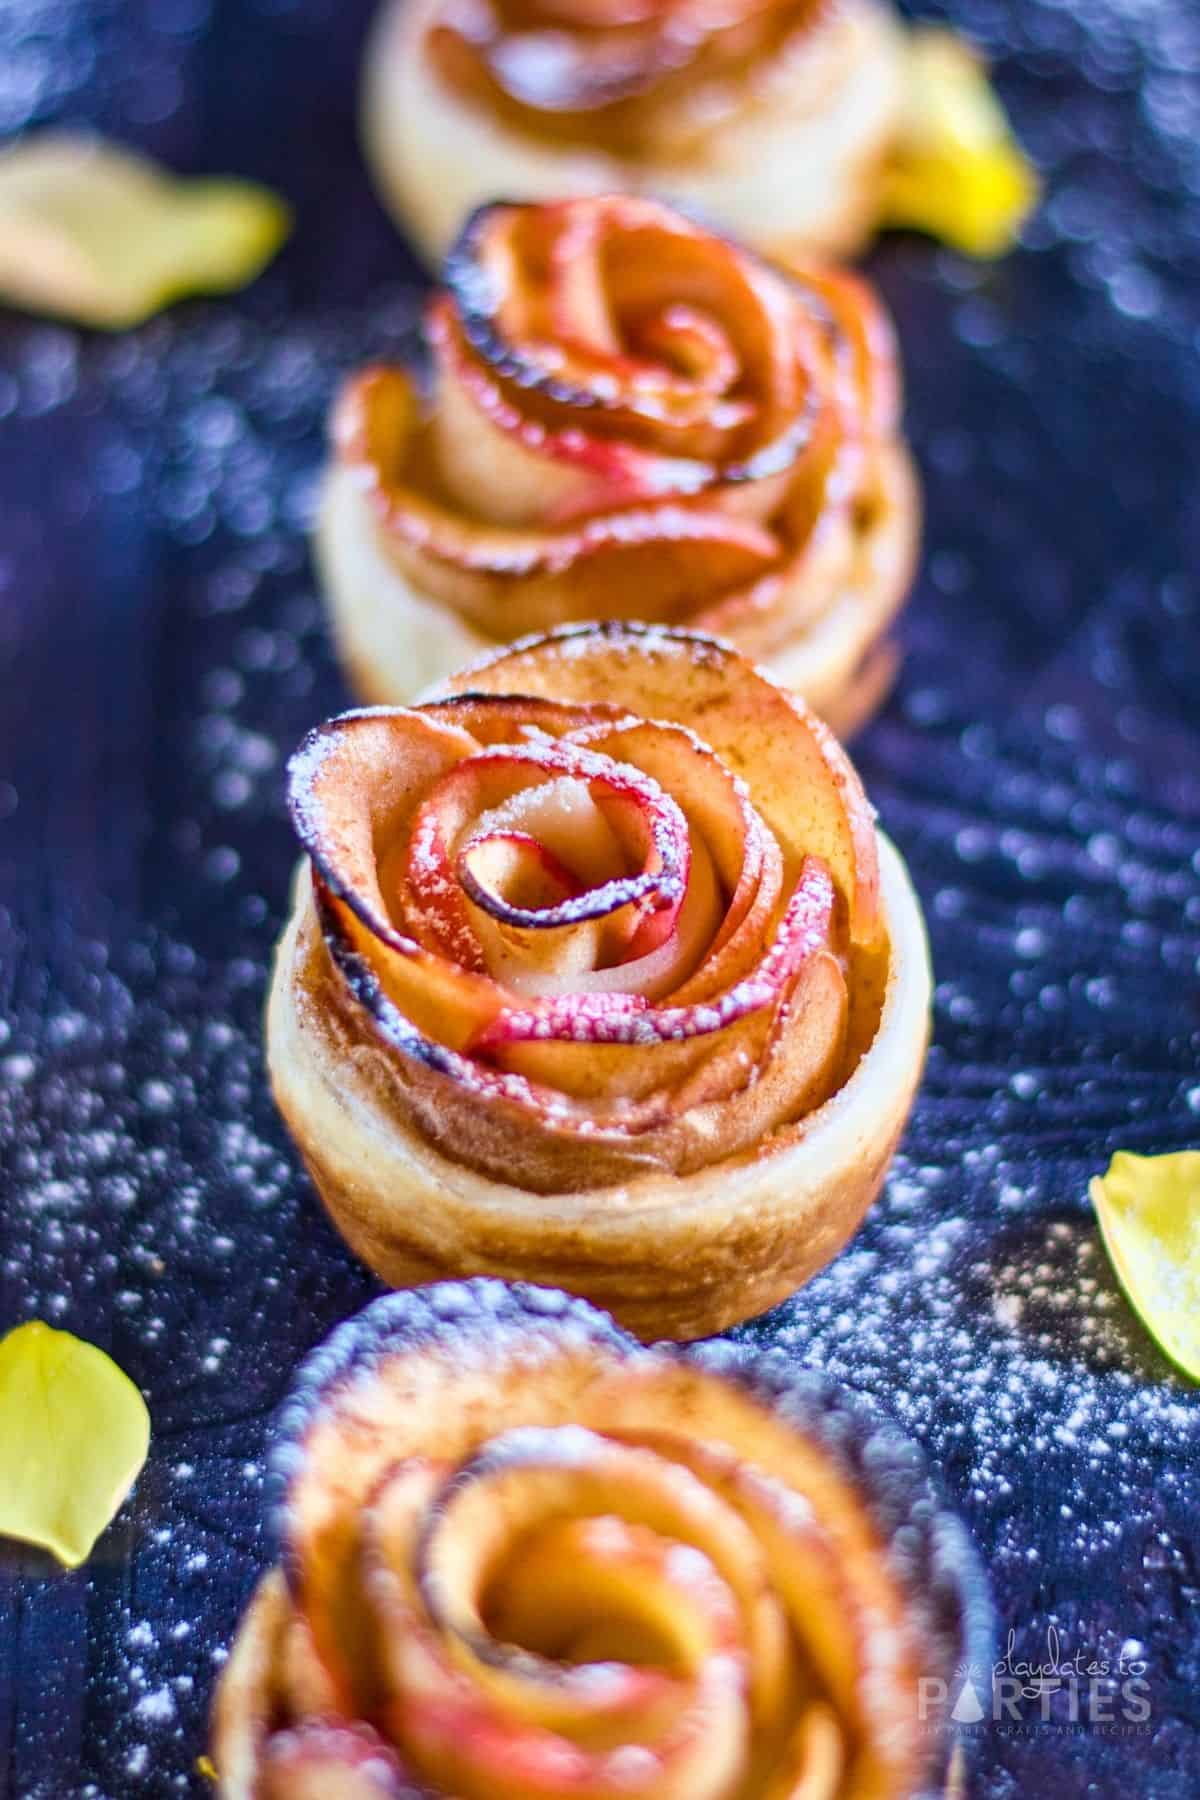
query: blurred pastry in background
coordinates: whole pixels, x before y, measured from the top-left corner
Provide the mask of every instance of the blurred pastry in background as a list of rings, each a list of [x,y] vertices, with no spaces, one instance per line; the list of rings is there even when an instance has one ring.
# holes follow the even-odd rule
[[[428,400],[404,368],[372,366],[351,379],[339,399],[317,533],[318,561],[342,658],[355,688],[369,702],[397,703],[496,645],[565,624],[618,618],[688,626],[725,638],[799,693],[843,736],[862,722],[887,690],[896,659],[887,632],[910,587],[919,537],[919,487],[901,435],[897,354],[891,326],[872,290],[856,276],[820,265],[791,276],[655,201],[624,195],[538,205],[491,204],[467,222],[427,314],[435,376]]]
[[[656,194],[781,260],[855,252],[890,222],[930,230],[974,254],[992,255],[1008,247],[1037,189],[975,54],[948,31],[906,27],[887,0],[387,0],[367,48],[362,119],[366,148],[381,194],[428,261],[438,263],[470,210],[491,198],[544,199],[618,190]]]

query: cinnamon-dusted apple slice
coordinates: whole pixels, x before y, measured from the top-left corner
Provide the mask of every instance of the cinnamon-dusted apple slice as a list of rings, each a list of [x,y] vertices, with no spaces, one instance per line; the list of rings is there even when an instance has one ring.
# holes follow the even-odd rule
[[[219,1687],[212,1745],[225,1800],[317,1794],[356,1800],[451,1797],[466,1800],[902,1800],[930,1790],[949,1741],[921,1720],[921,1681],[945,1681],[961,1661],[986,1655],[987,1603],[965,1534],[937,1505],[913,1449],[842,1393],[790,1371],[777,1355],[757,1360],[726,1345],[687,1353],[645,1352],[590,1307],[547,1290],[474,1280],[387,1297],[341,1328],[303,1370],[282,1424],[271,1477],[281,1563],[252,1602]],[[332,1617],[371,1657],[339,1710],[323,1711],[288,1644],[329,1645]],[[326,1685],[343,1683],[334,1648]]]
[[[927,1032],[929,974],[919,910],[843,751],[803,705],[725,648],[692,634],[610,625],[528,640],[463,674],[421,707],[350,714],[315,731],[292,763],[292,811],[307,861],[278,956],[267,1017],[274,1091],[333,1218],[353,1246],[394,1286],[439,1273],[539,1274],[604,1302],[644,1336],[697,1336],[770,1306],[840,1249],[878,1189],[918,1080]]]
[[[406,702],[423,684],[498,643],[574,622],[630,618],[715,631],[781,674],[842,731],[864,718],[864,673],[885,668],[887,630],[910,584],[918,530],[917,485],[901,433],[896,349],[887,316],[864,283],[825,267],[789,275],[658,203],[618,195],[543,206],[489,205],[468,222],[445,268],[445,289],[430,305],[427,334],[437,379],[427,402],[404,369],[373,366],[350,379],[338,403],[316,546],[339,645],[353,681],[368,701]]]

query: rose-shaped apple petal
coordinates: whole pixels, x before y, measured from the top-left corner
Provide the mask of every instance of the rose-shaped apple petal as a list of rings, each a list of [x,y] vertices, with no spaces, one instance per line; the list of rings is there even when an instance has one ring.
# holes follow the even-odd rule
[[[805,855],[822,858],[847,901],[851,934],[856,941],[870,946],[879,937],[878,874],[873,817],[852,766],[830,733],[790,695],[766,678],[747,670],[731,683],[728,671],[738,659],[727,647],[699,638],[625,625],[602,630],[564,631],[542,644],[514,647],[448,681],[443,693],[517,690],[565,700],[618,692],[627,698],[630,712],[690,728],[736,776],[754,767],[756,804],[798,865]]]
[[[556,742],[544,738],[532,743],[487,749],[447,770],[433,785],[413,819],[402,896],[403,915],[416,937],[470,967],[481,953],[473,928],[482,917],[498,928],[513,927],[509,950],[518,955],[522,941],[535,952],[538,935],[568,933],[575,927],[601,923],[605,947],[612,960],[626,961],[657,947],[673,931],[688,884],[691,856],[687,825],[677,804],[651,778],[619,765],[576,740]],[[533,833],[572,890],[551,906],[527,907],[479,879],[489,866],[497,874],[497,858],[474,853],[477,846],[510,842],[514,828],[521,837]],[[517,864],[506,858],[509,869],[528,867],[528,855]]]
[[[680,1111],[719,1097],[732,1103],[746,1089],[762,1104],[772,1091],[775,1122],[804,1104],[813,1105],[832,1083],[843,1044],[846,1000],[842,972],[829,952],[834,892],[824,866],[810,860],[754,972],[709,1002],[693,1005],[648,1005],[642,995],[617,991],[552,997],[528,1007],[505,1005],[475,1043],[502,1066],[582,1098],[606,1094],[643,1100],[656,1092],[675,1090]],[[782,1015],[786,1032],[804,1032],[788,1045],[788,1078],[782,1090],[762,1082]],[[754,1114],[759,1132],[765,1121],[756,1104]]]
[[[526,1800],[559,1795],[565,1782],[581,1800],[611,1800],[644,1792],[659,1800],[691,1800],[708,1789],[719,1737],[736,1753],[740,1684],[732,1667],[706,1683],[699,1679],[709,1658],[731,1663],[724,1639],[736,1621],[712,1567],[707,1591],[695,1579],[681,1597],[679,1548],[631,1532],[616,1518],[552,1522],[530,1544],[535,1566],[520,1562],[521,1582],[569,1569],[557,1618],[541,1622],[553,1641],[548,1656],[522,1635],[500,1639],[499,1599],[470,1528],[445,1517],[459,1478],[430,1495],[427,1509],[414,1513],[411,1488],[402,1475],[388,1483],[364,1524],[370,1599],[378,1614],[377,1640],[389,1684],[379,1714],[419,1767],[466,1800]],[[604,1603],[610,1641],[620,1632],[623,1646],[612,1662],[601,1661],[585,1638],[589,1632],[598,1651],[596,1604]],[[636,1663],[638,1620],[652,1639],[650,1666]],[[509,1568],[510,1532],[490,1536],[503,1569]],[[673,1671],[655,1664],[673,1640],[679,1645]],[[635,1762],[619,1752],[632,1741],[647,1748]],[[509,1604],[508,1623],[519,1632],[522,1618]],[[457,1628],[446,1614],[466,1607]],[[666,1639],[653,1642],[657,1621]]]
[[[475,741],[452,724],[414,711],[386,716],[350,715],[335,729],[318,728],[292,760],[291,796],[294,822],[331,906],[342,921],[350,944],[374,957],[386,990],[417,1024],[453,1043],[469,1043],[495,1015],[499,1001],[490,982],[425,950],[395,925],[389,894],[399,890],[401,869],[377,855],[378,846],[393,840],[406,849],[405,824],[417,811],[428,785],[473,753]]]
[[[583,1733],[591,1744],[619,1744],[631,1734],[669,1730],[686,1702],[685,1648],[672,1669],[661,1661],[666,1644],[703,1637],[710,1620],[691,1611],[683,1627],[660,1595],[659,1634],[645,1665],[640,1665],[627,1635],[617,1656],[600,1671],[588,1665],[605,1660],[594,1632],[598,1592],[618,1589],[629,1606],[623,1622],[655,1610],[637,1584],[653,1583],[656,1547],[626,1535],[618,1551],[611,1542],[616,1521],[565,1521],[543,1534],[516,1571],[504,1567],[480,1597],[487,1621],[479,1639],[445,1638],[428,1608],[422,1576],[422,1540],[450,1470],[437,1469],[434,1480],[422,1487],[410,1461],[386,1478],[364,1518],[362,1531],[367,1600],[377,1621],[375,1636],[385,1676],[380,1711],[391,1716],[405,1738],[410,1727],[439,1739],[464,1698],[464,1676],[473,1688],[473,1724],[495,1734],[506,1717],[544,1731]],[[557,1585],[561,1601],[527,1630],[529,1611]],[[552,1576],[569,1563],[571,1578],[556,1585]],[[504,1579],[507,1572],[519,1577],[519,1593]],[[710,1591],[701,1597],[711,1610],[717,1604]],[[657,1545],[659,1565],[666,1546]]]
[[[615,723],[629,716],[626,709],[617,704],[601,701],[571,704],[526,695],[482,696],[461,693],[443,701],[423,703],[421,710],[469,733],[479,743],[485,745],[526,743],[537,737],[578,736],[594,726]]]
[[[704,463],[596,431],[592,421],[582,422],[563,409],[563,419],[538,417],[524,389],[515,397],[471,350],[448,299],[431,305],[426,331],[440,371],[435,410],[426,430],[420,417],[409,449],[401,438],[392,440],[398,453],[389,466],[400,498],[403,486],[447,499],[471,518],[509,527],[557,527],[588,514],[648,501],[670,493],[690,494],[707,486],[709,475]],[[357,387],[352,381],[339,404],[339,416],[352,431]],[[439,480],[438,487],[423,479],[422,457],[432,455]],[[355,443],[352,435],[341,438],[345,454]]]
[[[593,617],[639,617],[651,596],[654,616],[668,622],[693,610],[697,591],[734,589],[754,582],[779,560],[779,541],[766,525],[717,508],[631,495],[627,471],[616,476],[632,506],[574,521],[535,528],[497,523],[469,514],[417,481],[417,471],[429,460],[407,377],[398,371],[374,370],[360,378],[342,398],[337,431],[342,455],[358,472],[388,555],[425,591],[495,638],[510,638]],[[476,494],[511,486],[508,471],[473,466],[469,483]],[[593,494],[596,475],[586,474],[583,491]],[[638,488],[655,488],[637,477]]]
[[[486,1594],[486,1622],[493,1636],[506,1644],[523,1646],[548,1660],[577,1667],[600,1663],[629,1668],[639,1676],[658,1673],[665,1685],[667,1670],[693,1672],[707,1654],[732,1647],[738,1624],[733,1595],[701,1551],[689,1559],[672,1558],[670,1538],[609,1514],[568,1518],[545,1529],[517,1565],[503,1569]]]
[[[41,132],[0,153],[0,299],[109,330],[132,326],[185,294],[227,292],[253,280],[288,235],[289,210],[275,195],[247,181],[175,179],[141,156],[101,140]]]
[[[1160,1348],[1192,1381],[1200,1381],[1200,1149],[1147,1157],[1120,1150],[1114,1154],[1105,1175],[1092,1178],[1090,1192],[1110,1259],[1132,1307]]]
[[[0,1481],[0,1533],[48,1549],[68,1568],[82,1564],[130,1491],[146,1459],[150,1432],[149,1414],[139,1390],[104,1352],[67,1332],[34,1321],[11,1330],[0,1342],[0,1440],[5,1445]]]
[[[874,292],[862,278],[849,270],[818,264],[805,271],[804,284],[817,303],[823,306],[835,330],[831,348],[835,357],[845,356],[844,373],[850,377],[849,390],[842,389],[842,427],[853,435],[861,435],[865,429],[883,436],[896,429],[900,415],[901,381],[895,327]]]

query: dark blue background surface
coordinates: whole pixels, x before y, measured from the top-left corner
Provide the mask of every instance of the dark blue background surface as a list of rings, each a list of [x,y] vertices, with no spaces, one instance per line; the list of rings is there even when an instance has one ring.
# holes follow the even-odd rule
[[[268,1102],[259,1052],[259,1005],[294,853],[281,808],[281,760],[309,725],[347,701],[329,654],[303,543],[327,402],[338,374],[368,356],[411,348],[419,296],[414,268],[368,192],[355,148],[352,98],[365,5],[293,0],[0,0],[0,133],[45,120],[87,121],[150,148],[181,169],[253,174],[283,189],[299,210],[295,241],[255,289],[110,340],[6,315],[0,326],[0,1326],[38,1314],[107,1346],[147,1393],[155,1426],[150,1466],[86,1571],[71,1576],[14,1547],[0,1557],[0,1791],[29,1800],[198,1793],[209,1687],[249,1585],[267,1555],[259,1516],[266,1426],[298,1356],[375,1289],[325,1224]],[[1021,252],[983,269],[917,240],[887,242],[872,260],[905,338],[911,431],[928,480],[927,549],[899,692],[855,754],[926,901],[937,968],[936,1039],[923,1096],[887,1195],[846,1257],[749,1335],[768,1337],[868,1390],[922,1440],[989,1560],[1001,1628],[1037,1661],[1054,1626],[1068,1655],[1144,1660],[1153,1713],[1142,1736],[1066,1726],[1060,1702],[1025,1734],[974,1729],[979,1795],[1180,1797],[1200,1792],[1196,1404],[1129,1315],[1107,1269],[1086,1204],[1086,1181],[1117,1145],[1160,1151],[1200,1140],[1200,513],[1195,450],[1200,413],[1200,16],[1192,0],[969,0],[956,11],[998,58],[1002,86],[1047,176],[1048,199]]]

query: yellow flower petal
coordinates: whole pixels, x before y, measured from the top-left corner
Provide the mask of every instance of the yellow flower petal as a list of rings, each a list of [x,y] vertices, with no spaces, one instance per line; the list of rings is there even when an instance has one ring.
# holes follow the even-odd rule
[[[289,209],[268,190],[240,180],[177,180],[143,157],[93,138],[43,132],[0,153],[0,301],[113,330],[133,325],[190,292],[227,292],[251,281],[277,251],[290,229]]]
[[[105,1353],[72,1335],[35,1321],[11,1330],[0,1344],[0,1534],[47,1548],[68,1567],[81,1565],[129,1492],[146,1459],[150,1430],[148,1410],[138,1389]]]
[[[1131,1305],[1165,1354],[1194,1380],[1200,1380],[1200,1149],[1145,1158],[1122,1150],[1115,1153],[1105,1175],[1091,1180],[1090,1192],[1110,1259]]]
[[[1012,137],[1004,111],[990,87],[984,64],[966,44],[946,30],[927,28],[912,31],[909,48],[910,99],[907,124],[898,147],[885,172],[881,224],[923,230],[976,257],[993,257],[1007,251],[1038,196],[1037,177]]]

